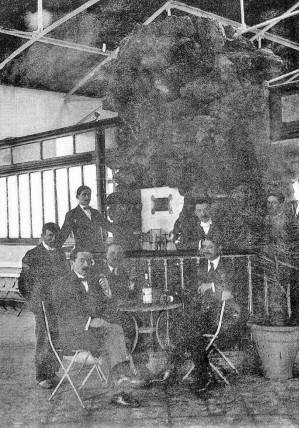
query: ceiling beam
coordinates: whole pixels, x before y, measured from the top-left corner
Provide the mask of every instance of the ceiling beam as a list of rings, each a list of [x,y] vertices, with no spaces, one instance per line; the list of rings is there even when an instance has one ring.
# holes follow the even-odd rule
[[[241,23],[200,9],[195,7],[189,6],[184,3],[173,0],[168,1],[143,23],[147,25],[151,23],[166,10],[175,9],[191,14],[195,16],[203,17],[215,20],[225,26],[231,26],[237,30],[243,32],[243,31],[257,33],[259,32],[259,27],[263,25],[258,23],[258,27],[250,27],[245,29]],[[66,101],[80,88],[91,79],[92,79],[101,68],[105,64],[113,57],[117,56],[116,50],[112,56],[107,58],[95,67],[79,81],[77,83],[69,92],[66,96]],[[299,44],[274,34],[265,32],[263,38],[295,50],[299,51]],[[281,18],[277,17],[272,20],[266,21],[266,24],[275,21]],[[244,24],[245,22],[245,15],[244,17]],[[291,15],[294,12],[290,12]]]
[[[265,26],[266,25],[273,22],[278,22],[276,21],[280,20],[280,17],[276,17],[271,19],[270,19],[255,25],[251,26],[246,26],[245,28],[241,28],[237,31],[236,36],[239,36],[245,34],[249,32],[253,32],[253,31]],[[289,14],[288,18],[295,16],[299,14],[299,11],[294,11]]]
[[[116,58],[118,54],[119,48],[117,48],[106,58],[101,62],[91,69],[84,77],[80,79],[72,89],[66,94],[65,99],[67,102],[71,96],[72,95],[80,88],[95,76],[95,74],[99,72],[103,65],[107,64],[111,59]]]
[[[43,30],[43,0],[37,0],[38,2],[38,24],[37,31],[40,32]]]
[[[32,38],[22,45],[4,60],[0,65],[0,70],[4,68],[10,61],[16,57],[21,53],[28,48],[34,43],[53,30],[70,19],[76,16],[88,8],[100,1],[101,0],[90,0],[85,3],[71,12],[67,14],[63,17],[59,19],[38,33],[32,36]]]
[[[73,94],[85,84],[94,77],[95,74],[100,71],[101,68],[112,59],[117,57],[119,49],[120,48],[118,48],[111,52],[111,54],[106,59],[98,64],[94,67],[83,77],[77,82],[74,86],[66,95],[65,99],[66,99],[67,102]],[[150,17],[144,22],[144,26],[149,24],[153,21],[161,14],[166,10],[168,11],[169,10],[172,3],[172,2],[173,1],[169,0],[162,6]]]
[[[152,15],[143,23],[143,25],[147,25],[154,21],[157,17],[163,13],[163,11],[168,10],[170,8],[171,8],[172,1],[170,0],[163,5]]]
[[[262,36],[270,29],[278,23],[283,20],[289,17],[290,13],[291,13],[296,10],[299,6],[299,1],[294,4],[294,5],[281,15],[277,17],[277,20],[266,25],[261,31],[257,32],[258,33],[249,40],[253,41]]]
[[[193,15],[203,17],[209,18],[218,21],[224,25],[231,26],[237,29],[242,29],[241,25],[239,22],[208,12],[202,10],[195,7],[189,6],[183,3],[175,1],[172,1],[171,8],[180,10]],[[263,36],[263,38],[295,50],[299,51],[299,44],[290,40],[274,34],[266,32]],[[256,33],[260,32],[257,30],[251,30],[251,32]]]
[[[48,37],[44,36],[44,37],[40,38],[37,43],[41,43],[53,45],[67,48],[85,52],[95,54],[106,56],[110,56],[110,52],[106,51],[104,53],[101,49],[94,47],[82,44],[75,43],[70,41],[53,38]],[[32,37],[32,33],[24,31],[8,29],[0,27],[0,33],[10,35],[21,38],[28,39],[30,40]]]

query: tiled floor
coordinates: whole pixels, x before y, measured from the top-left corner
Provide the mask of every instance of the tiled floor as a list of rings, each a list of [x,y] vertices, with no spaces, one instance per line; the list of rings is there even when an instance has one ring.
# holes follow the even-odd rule
[[[72,391],[68,387],[52,401],[48,402],[49,392],[36,388],[33,361],[34,350],[33,321],[30,313],[24,311],[18,319],[14,312],[5,312],[0,309],[0,381],[0,428],[18,427],[39,428],[54,427],[67,428],[120,427],[271,427],[299,427],[299,378],[283,382],[271,382],[257,376],[240,376],[231,387],[220,387],[214,390],[204,399],[198,399],[184,386],[170,388],[140,389],[133,391],[141,403],[141,408],[129,409],[118,408],[110,404],[111,391],[99,386],[94,382],[82,393],[89,410],[81,409]]]

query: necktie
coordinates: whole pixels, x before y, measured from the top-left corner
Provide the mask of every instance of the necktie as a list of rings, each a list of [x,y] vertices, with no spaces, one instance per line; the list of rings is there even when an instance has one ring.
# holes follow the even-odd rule
[[[91,221],[91,214],[90,207],[88,206],[84,206],[83,209],[85,213],[88,217]]]
[[[213,262],[210,262],[210,268],[209,272],[214,272],[215,270]]]

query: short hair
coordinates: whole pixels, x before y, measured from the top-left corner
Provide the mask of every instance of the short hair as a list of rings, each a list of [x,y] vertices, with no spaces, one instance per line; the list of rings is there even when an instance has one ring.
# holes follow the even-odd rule
[[[285,200],[285,196],[280,192],[269,192],[267,197],[267,201],[269,197],[273,196],[277,199],[279,203],[283,203]]]
[[[58,224],[51,222],[47,222],[49,223],[45,223],[42,228],[42,234],[45,235],[47,230],[49,230],[51,232],[56,234],[60,232],[60,228]]]
[[[85,185],[80,185],[82,186],[79,186],[76,192],[76,197],[78,197],[84,190],[88,190],[91,194],[91,189],[90,187]]]
[[[83,252],[87,252],[91,254],[92,254],[90,250],[88,249],[86,249],[74,247],[71,251],[70,253],[70,257],[69,257],[71,261],[75,261],[78,254],[78,253]]]
[[[106,252],[108,252],[109,248],[112,246],[118,246],[122,248],[123,250],[123,246],[122,243],[121,243],[117,241],[109,241],[111,242],[107,242],[106,245]]]

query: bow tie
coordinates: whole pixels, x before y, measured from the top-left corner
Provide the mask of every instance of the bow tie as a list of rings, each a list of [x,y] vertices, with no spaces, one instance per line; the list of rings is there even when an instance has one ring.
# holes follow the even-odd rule
[[[86,210],[90,210],[90,206],[83,206],[83,209]]]

